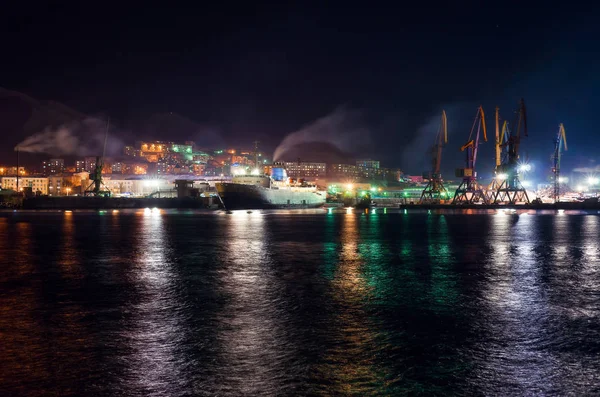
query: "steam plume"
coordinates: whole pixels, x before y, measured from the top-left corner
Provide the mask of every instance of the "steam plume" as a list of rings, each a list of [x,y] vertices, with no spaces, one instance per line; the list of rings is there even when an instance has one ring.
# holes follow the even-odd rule
[[[600,173],[600,165],[593,167],[583,167],[575,168],[574,167],[573,172],[582,173]]]
[[[439,129],[441,118],[441,110],[445,109],[448,119],[449,147],[455,150],[449,150],[445,149],[442,158],[442,168],[448,164],[459,164],[457,156],[460,152],[454,149],[462,144],[462,139],[466,139],[468,133],[470,112],[471,108],[476,109],[476,105],[469,103],[457,103],[444,105],[437,110],[417,128],[417,133],[414,139],[403,148],[402,155],[402,165],[405,169],[409,169],[416,172],[429,171],[431,167],[430,151],[435,142],[436,135]],[[475,109],[471,114],[475,115]],[[489,119],[487,122],[489,128]]]
[[[365,145],[370,139],[370,135],[369,130],[362,125],[359,112],[339,107],[335,111],[328,115],[318,119],[312,123],[286,136],[274,152],[273,159],[278,160],[288,151],[299,144],[319,142],[326,142],[331,144],[343,151],[348,152],[353,152],[359,147]]]
[[[15,150],[32,153],[45,153],[50,155],[59,156],[77,155],[79,156],[98,155],[102,154],[106,131],[106,121],[98,118],[87,118],[80,121],[73,121],[62,125],[57,128],[48,127],[43,131],[28,137],[16,146]],[[108,134],[106,153],[108,155],[116,153],[123,144],[114,134]]]

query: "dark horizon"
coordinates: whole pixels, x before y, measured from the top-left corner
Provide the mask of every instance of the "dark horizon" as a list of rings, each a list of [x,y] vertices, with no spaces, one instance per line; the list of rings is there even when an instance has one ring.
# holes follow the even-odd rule
[[[594,73],[599,63],[595,53],[597,4],[576,8],[566,3],[552,8],[511,4],[455,7],[425,4],[406,10],[345,7],[257,6],[232,9],[220,6],[158,9],[123,6],[116,10],[107,7],[90,13],[84,5],[30,8],[11,3],[3,16],[3,58],[1,87],[23,93],[36,99],[57,101],[84,115],[112,117],[118,138],[129,144],[138,139],[191,140],[222,146],[245,146],[258,139],[265,150],[273,150],[290,134],[301,129],[308,140],[324,140],[347,152],[378,159],[388,167],[401,167],[413,175],[428,169],[427,147],[433,142],[441,109],[448,113],[449,141],[441,164],[446,175],[462,164],[462,155],[458,149],[466,140],[477,106],[483,104],[493,140],[493,111],[497,105],[509,121],[520,97],[525,98],[529,114],[530,137],[522,143],[522,157],[529,157],[540,170],[549,169],[553,138],[561,121],[566,126],[569,151],[564,158],[564,168],[596,167],[599,144],[589,139],[598,120],[596,93],[600,80]],[[3,158],[13,157],[12,147],[44,126],[25,125],[30,118],[14,109],[20,106],[0,98],[1,134],[7,138],[0,149]],[[491,172],[494,148],[491,141],[481,147],[479,167],[482,175]],[[324,129],[305,128],[324,120]]]

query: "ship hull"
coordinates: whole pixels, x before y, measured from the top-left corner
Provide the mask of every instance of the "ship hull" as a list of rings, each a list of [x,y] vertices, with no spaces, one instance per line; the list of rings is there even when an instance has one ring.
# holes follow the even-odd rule
[[[272,189],[254,185],[239,184],[233,183],[217,183],[216,187],[223,204],[225,208],[229,210],[244,209],[291,209],[314,208],[322,207],[325,202],[326,196],[325,192],[320,192],[313,190]]]

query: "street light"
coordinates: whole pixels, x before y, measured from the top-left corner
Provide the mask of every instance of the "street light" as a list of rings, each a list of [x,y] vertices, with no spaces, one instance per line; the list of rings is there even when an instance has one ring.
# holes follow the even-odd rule
[[[597,177],[589,177],[587,180],[588,184],[590,185],[594,185],[598,184],[599,180]]]

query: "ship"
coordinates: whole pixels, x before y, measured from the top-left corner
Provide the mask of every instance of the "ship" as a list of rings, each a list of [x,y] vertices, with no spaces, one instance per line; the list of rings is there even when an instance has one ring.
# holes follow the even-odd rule
[[[307,183],[301,180],[295,181],[288,177],[285,168],[274,167],[269,175],[261,175],[256,172],[250,175],[233,175],[231,182],[223,183],[216,183],[216,188],[223,205],[227,210],[248,209],[290,209],[317,208],[323,206],[326,200],[326,192],[318,190],[316,185]]]

